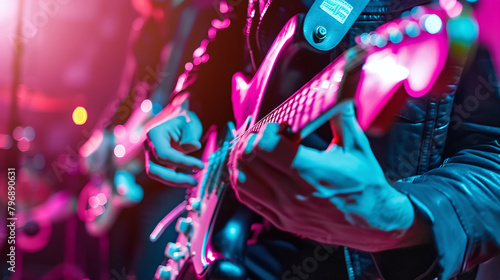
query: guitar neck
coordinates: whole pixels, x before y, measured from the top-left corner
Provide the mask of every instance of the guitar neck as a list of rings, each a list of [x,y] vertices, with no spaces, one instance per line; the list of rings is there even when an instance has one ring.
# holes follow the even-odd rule
[[[372,133],[384,133],[392,122],[408,96],[418,98],[427,95],[440,95],[451,84],[455,84],[458,79],[473,41],[465,49],[461,49],[461,37],[449,36],[446,29],[428,30],[419,23],[429,18],[438,19],[441,24],[447,22],[448,17],[443,10],[425,7],[420,16],[410,16],[396,20],[381,26],[374,32],[362,35],[357,39],[358,45],[348,50],[328,66],[283,103],[240,135],[244,136],[250,133],[256,133],[267,123],[286,124],[292,139],[301,140],[319,127],[342,109],[345,100],[354,99],[357,107],[356,117],[362,130],[370,129]],[[468,18],[467,14],[463,17]]]
[[[293,136],[297,136],[299,140],[303,138],[323,124],[341,108],[341,101],[349,98],[353,98],[357,87],[351,85],[358,82],[359,75],[352,75],[357,72],[364,61],[366,52],[362,47],[357,46],[348,51],[331,63],[323,70],[279,106],[242,134],[257,133],[262,127],[268,123],[273,123],[286,124],[289,128],[288,132]]]

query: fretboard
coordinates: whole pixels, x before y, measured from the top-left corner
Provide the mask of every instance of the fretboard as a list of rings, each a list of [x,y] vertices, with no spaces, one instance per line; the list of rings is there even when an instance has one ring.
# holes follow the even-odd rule
[[[339,100],[339,89],[344,76],[344,68],[346,61],[345,56],[342,55],[330,64],[300,89],[279,106],[244,132],[242,136],[252,133],[257,133],[266,123],[273,123],[286,124],[289,128],[289,133],[296,134],[307,126],[310,131],[313,131],[326,121],[319,122],[314,127],[310,127],[311,123],[318,120],[335,106]],[[363,52],[359,52],[362,49],[358,49],[358,54]]]

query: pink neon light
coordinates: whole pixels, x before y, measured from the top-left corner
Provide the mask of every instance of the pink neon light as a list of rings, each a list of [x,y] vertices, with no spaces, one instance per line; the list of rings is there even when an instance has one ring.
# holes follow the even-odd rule
[[[96,129],[89,139],[79,150],[79,154],[83,157],[87,157],[94,152],[95,152],[102,142],[103,140],[103,135],[102,131]]]
[[[184,86],[184,84],[187,79],[188,75],[187,73],[184,73],[179,76],[179,77],[176,85],[175,92],[177,92],[181,91]]]
[[[21,250],[27,252],[36,252],[40,250],[47,245],[50,239],[52,231],[52,226],[50,221],[48,217],[40,216],[34,221],[38,223],[39,231],[35,236],[24,234],[21,230],[16,237],[16,244],[18,244]]]
[[[13,138],[18,141],[24,136],[24,131],[23,127],[19,126],[17,126],[13,131]]]
[[[206,48],[208,44],[209,41],[206,39],[205,39],[201,42],[200,47],[198,47],[193,53],[193,58],[200,57],[206,52]]]
[[[146,99],[142,101],[141,106],[141,110],[146,113],[151,111],[152,107],[152,103],[151,100],[147,99]]]
[[[204,54],[201,58],[201,62],[204,63],[206,63],[209,59],[210,58],[209,54]]]
[[[18,149],[22,152],[25,152],[29,150],[30,148],[30,142],[26,137],[22,137],[18,142],[17,145]]]
[[[99,206],[98,200],[96,196],[92,196],[88,199],[88,203],[91,208],[95,208]]]
[[[256,121],[257,115],[262,101],[263,91],[267,86],[271,74],[278,56],[282,50],[284,45],[288,43],[291,39],[296,30],[297,24],[297,18],[293,17],[285,26],[271,47],[263,62],[250,82],[247,82],[243,74],[237,72],[233,77],[233,88],[232,101],[237,128],[241,128],[248,116],[252,117],[250,125],[254,125]]]
[[[125,196],[128,192],[128,187],[125,185],[121,184],[117,186],[117,191],[120,195]]]
[[[97,203],[102,206],[103,204],[104,206],[107,202],[108,201],[106,195],[104,193],[100,193],[96,195]]]
[[[221,1],[220,3],[220,7],[219,8],[220,12],[224,14],[228,12],[229,10],[229,8],[226,2],[225,1]]]
[[[230,19],[226,18],[222,21],[218,19],[213,19],[211,24],[212,24],[213,27],[220,30],[228,27],[230,23]]]
[[[98,205],[98,206],[94,208],[91,210],[96,217],[104,213],[104,207],[100,205]]]
[[[456,5],[457,1],[458,0],[439,0],[440,7],[447,11],[451,9]]]
[[[10,149],[12,146],[12,141],[13,143],[11,136],[7,134],[0,134],[0,149]]]
[[[118,125],[114,128],[113,132],[116,138],[121,138],[125,137],[127,133],[126,128],[122,125]]]
[[[140,137],[139,133],[135,132],[132,132],[129,137],[129,141],[133,144],[135,144],[139,142],[140,138]]]
[[[213,27],[210,27],[208,33],[208,35],[210,39],[214,39],[216,37],[217,29]]]
[[[452,8],[448,10],[447,11],[448,16],[452,18],[459,16],[462,13],[463,9],[463,5],[461,3],[457,2],[456,3],[453,8]]]
[[[126,155],[124,154],[126,153],[124,145],[118,144],[120,145],[116,145],[114,149],[114,154],[117,158],[121,158]]]
[[[207,258],[211,261],[213,262],[215,259],[215,257],[211,250],[210,249],[207,253]]]
[[[500,9],[500,1],[496,0],[482,0],[478,1],[477,5],[474,10],[475,15],[475,19],[477,20],[479,28],[479,41],[487,46],[492,56],[496,69],[497,76],[500,78],[500,36],[498,36],[498,26],[500,26],[500,18],[497,14]]]

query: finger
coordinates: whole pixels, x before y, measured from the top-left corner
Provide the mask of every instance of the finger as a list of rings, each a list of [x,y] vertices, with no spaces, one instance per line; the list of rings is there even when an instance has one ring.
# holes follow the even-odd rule
[[[196,186],[197,182],[194,178],[186,174],[174,171],[174,170],[167,168],[157,164],[150,160],[146,165],[146,171],[149,176],[154,179],[168,185],[179,186]]]
[[[274,150],[278,144],[281,138],[281,137],[278,133],[280,129],[280,125],[276,123],[269,123],[264,126],[264,127],[259,138],[258,143],[258,147],[263,150],[266,151],[270,152]]]
[[[199,140],[201,136],[203,128],[202,129],[201,123],[195,114],[189,114],[185,120],[185,121],[191,125],[184,125],[182,131],[181,138],[179,142],[179,145],[185,153],[190,153],[195,151],[201,148],[201,144]]]
[[[184,141],[180,140],[182,141],[178,144],[184,153],[191,153],[200,149],[202,145],[201,146],[201,142],[197,140],[189,141]]]
[[[258,135],[254,133],[252,133],[245,139],[247,140],[242,141],[240,147],[244,145],[245,146],[244,150],[244,154],[251,154],[251,153],[255,146],[255,142],[257,139]]]
[[[358,123],[356,118],[353,101],[347,101],[341,113],[333,118],[331,123],[332,123],[335,135],[335,139],[334,140],[336,144],[344,149],[344,151],[362,150],[369,146],[368,141],[364,133]],[[335,146],[331,145],[329,150]]]
[[[158,126],[151,129],[148,133],[147,143],[155,158],[160,164],[169,165],[186,169],[203,169],[203,162],[196,158],[186,155],[172,147],[171,141],[178,142],[180,137],[185,137],[178,128],[178,125],[170,125],[170,132],[161,129],[162,127]],[[185,141],[188,148],[193,149],[201,147],[200,142],[192,138],[197,136],[195,135],[187,133]],[[172,121],[180,122],[182,119],[175,119]]]
[[[257,158],[255,162],[249,163],[245,161],[238,163],[238,170],[244,172],[245,176],[245,182],[239,181],[238,189],[242,192],[246,192],[249,196],[255,197],[255,200],[265,204],[269,204],[267,208],[283,208],[292,207],[296,200],[300,201],[306,198],[310,193],[314,191],[314,188],[300,177],[297,171],[288,168],[284,171],[265,160],[262,160]]]
[[[155,150],[154,156],[160,164],[173,166],[182,168],[187,169],[195,169],[199,170],[203,169],[204,165],[201,160],[191,156],[187,155],[173,148],[169,148],[167,149],[163,148],[160,150]]]
[[[299,144],[292,141],[278,134],[280,128],[280,124],[269,124],[256,140],[255,148],[251,154],[253,159],[257,159],[269,166],[271,166],[283,173],[293,172],[290,169],[299,149]]]

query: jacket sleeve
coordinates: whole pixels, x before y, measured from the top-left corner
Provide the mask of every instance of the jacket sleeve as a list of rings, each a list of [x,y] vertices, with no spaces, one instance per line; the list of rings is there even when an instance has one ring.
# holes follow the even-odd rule
[[[419,214],[431,224],[434,242],[433,249],[430,245],[425,252],[419,251],[419,258],[434,257],[438,265],[440,279],[448,279],[470,270],[480,263],[500,254],[500,95],[497,77],[488,52],[484,49],[480,48],[458,87],[449,125],[445,154],[447,158],[441,166],[415,178],[396,182],[393,186],[410,198]],[[374,255],[376,262],[388,262],[382,256],[400,258],[405,250],[395,254],[385,252]],[[413,261],[420,261],[414,257]]]

